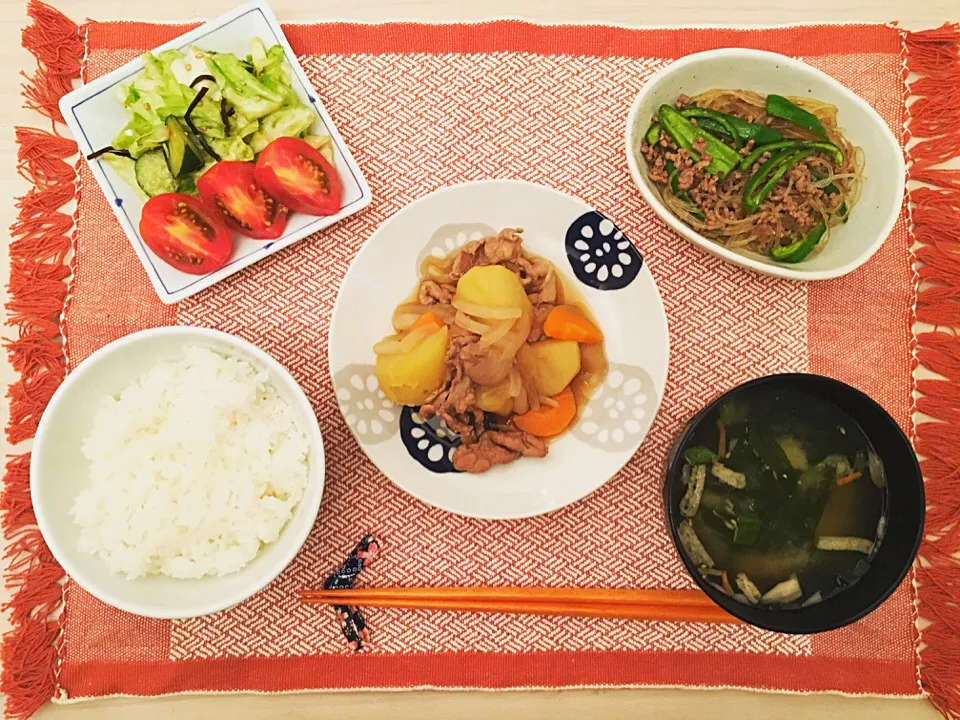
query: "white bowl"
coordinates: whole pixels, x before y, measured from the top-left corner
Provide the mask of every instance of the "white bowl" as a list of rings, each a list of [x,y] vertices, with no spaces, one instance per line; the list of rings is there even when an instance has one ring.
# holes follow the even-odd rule
[[[424,502],[461,515],[487,519],[513,519],[533,516],[559,509],[597,490],[631,459],[651,427],[664,393],[669,359],[669,342],[666,316],[654,278],[639,252],[613,223],[584,202],[553,189],[521,181],[489,180],[443,188],[410,204],[382,224],[359,251],[341,285],[331,321],[329,344],[330,369],[341,412],[363,451],[392,482]],[[522,458],[479,475],[455,472],[449,457],[459,439],[445,429],[424,424],[412,408],[395,408],[378,387],[373,345],[392,332],[391,319],[395,307],[409,297],[418,284],[418,269],[426,255],[445,255],[470,240],[493,234],[506,227],[523,228],[524,248],[550,261],[580,293],[604,332],[609,374],[573,426],[551,442],[546,458]]]
[[[824,73],[790,57],[770,52],[732,48],[692,54],[676,61],[659,71],[645,84],[632,105],[626,124],[626,153],[630,173],[644,198],[670,227],[706,251],[738,265],[769,275],[798,280],[822,280],[842,276],[864,264],[878,249],[890,233],[900,213],[904,197],[905,165],[900,145],[882,118],[862,99]],[[658,189],[647,177],[645,160],[634,152],[639,135],[645,132],[660,105],[673,103],[680,93],[692,96],[713,88],[749,89],[765,95],[773,93],[791,96],[809,96],[834,104],[838,109],[838,123],[849,140],[864,151],[865,164],[863,193],[846,223],[831,229],[830,241],[822,251],[795,265],[778,264],[766,256],[749,250],[730,250],[696,232],[676,217],[663,203]]]
[[[100,349],[69,374],[52,398],[38,426],[31,462],[31,497],[40,529],[53,555],[74,581],[105,603],[138,615],[159,618],[184,618],[200,616],[229,608],[252,596],[276,578],[298,552],[313,527],[319,509],[324,483],[324,449],[317,419],[306,396],[291,375],[269,355],[246,341],[218,331],[187,327],[164,327],[131,334]],[[110,573],[104,560],[77,550],[79,530],[68,513],[77,494],[88,483],[88,462],[81,453],[81,443],[104,396],[120,392],[158,361],[175,358],[185,346],[207,347],[266,370],[273,385],[294,409],[309,446],[309,479],[304,495],[278,539],[262,549],[252,562],[236,572],[225,576],[194,579],[177,579],[158,575],[132,580]]]

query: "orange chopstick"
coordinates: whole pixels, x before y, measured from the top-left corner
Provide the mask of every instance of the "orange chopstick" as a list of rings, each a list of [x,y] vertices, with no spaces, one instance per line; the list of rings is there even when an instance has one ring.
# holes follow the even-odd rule
[[[362,604],[374,599],[410,598],[435,600],[498,601],[508,602],[537,601],[553,603],[658,604],[711,607],[716,606],[705,593],[695,590],[576,588],[523,587],[506,586],[502,587],[397,587],[332,590],[301,590],[300,595],[302,599],[334,600],[339,602],[345,599]]]
[[[301,601],[310,604],[338,604],[415,609],[610,618],[619,619],[730,623],[740,622],[698,591],[581,589],[571,588],[377,588],[367,589],[301,591]]]

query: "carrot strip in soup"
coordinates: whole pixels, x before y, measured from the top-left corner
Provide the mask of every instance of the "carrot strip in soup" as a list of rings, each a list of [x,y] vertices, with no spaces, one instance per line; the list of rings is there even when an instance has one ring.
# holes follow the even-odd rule
[[[862,474],[859,472],[855,471],[847,475],[839,478],[838,477],[836,485],[843,486],[860,478]]]
[[[596,344],[601,342],[603,338],[599,329],[579,311],[569,306],[558,306],[550,312],[544,324],[543,329],[546,336],[554,339],[574,341],[586,344]]]
[[[555,407],[545,403],[540,405],[539,409],[531,410],[526,413],[514,417],[514,424],[521,430],[540,437],[551,437],[564,431],[575,417],[577,408],[574,393],[569,386],[551,398],[556,405]]]

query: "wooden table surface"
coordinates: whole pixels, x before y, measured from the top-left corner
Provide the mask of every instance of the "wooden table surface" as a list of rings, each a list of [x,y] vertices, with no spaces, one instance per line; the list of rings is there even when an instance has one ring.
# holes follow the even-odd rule
[[[589,716],[608,718],[657,716],[663,720],[694,718],[772,718],[841,717],[851,720],[872,718],[929,719],[940,717],[927,701],[840,697],[833,695],[788,695],[737,691],[647,690],[586,690],[511,692],[410,692],[342,694],[336,693],[263,696],[243,695],[193,695],[152,699],[122,698],[60,706],[47,705],[36,717],[44,719],[94,720],[175,718],[185,720],[272,718],[419,718],[459,718],[520,717],[530,720]],[[651,0],[426,0],[356,0],[313,3],[300,0],[270,0],[281,22],[341,19],[362,21],[405,20],[451,22],[510,16],[546,22],[605,22],[631,25],[752,24],[797,23],[819,21],[899,22],[907,28],[925,28],[960,18],[960,4],[952,0],[808,0],[788,2],[784,0],[670,0],[666,2]],[[39,124],[37,116],[21,110],[16,70],[34,68],[31,56],[20,46],[19,34],[26,21],[24,0],[0,0],[0,62],[8,69],[0,90],[0,190],[0,227],[8,227],[14,216],[12,198],[24,191],[25,185],[15,172],[14,124]],[[175,21],[211,18],[231,8],[240,0],[167,0],[142,4],[125,0],[51,0],[57,7],[78,22],[86,18]],[[0,246],[0,276],[7,278],[8,255],[6,242]],[[0,382],[5,387],[13,377],[5,357],[0,364]],[[1,421],[5,425],[8,408],[3,404]]]

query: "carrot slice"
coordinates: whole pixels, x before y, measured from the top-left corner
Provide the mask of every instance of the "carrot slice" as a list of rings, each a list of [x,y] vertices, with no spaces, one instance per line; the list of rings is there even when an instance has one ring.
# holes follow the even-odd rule
[[[560,433],[567,428],[576,415],[576,400],[572,389],[568,386],[558,394],[553,396],[552,400],[556,403],[555,407],[545,403],[541,404],[539,408],[514,417],[514,423],[521,430],[540,437],[551,437]]]
[[[586,344],[596,344],[601,342],[603,338],[599,329],[580,312],[576,308],[569,306],[558,306],[549,313],[543,327],[545,335],[554,339],[575,341]]]
[[[837,479],[836,484],[839,486],[843,486],[860,478],[862,474],[860,472],[854,471],[847,475]]]
[[[422,327],[433,327],[433,330],[440,330],[445,324],[438,314],[432,311],[428,311],[421,316],[410,328],[411,331]]]
[[[727,571],[723,571],[721,577],[722,586],[724,591],[727,595],[734,595],[733,589],[729,580]]]

